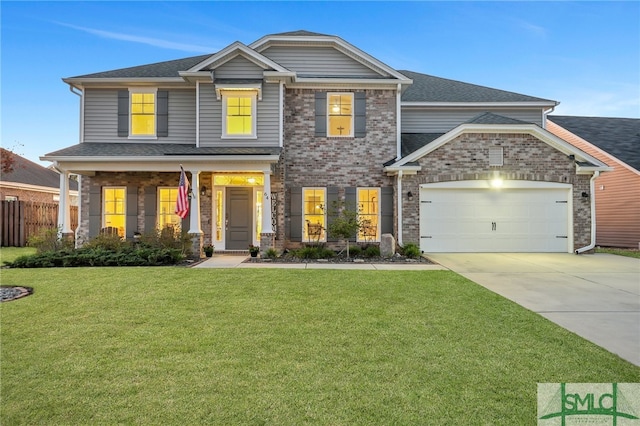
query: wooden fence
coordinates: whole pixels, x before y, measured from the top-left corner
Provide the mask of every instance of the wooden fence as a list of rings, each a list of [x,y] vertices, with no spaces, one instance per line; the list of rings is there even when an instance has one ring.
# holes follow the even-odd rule
[[[4,247],[25,247],[29,237],[37,234],[40,230],[50,228],[57,228],[58,204],[52,203],[33,202],[23,201],[0,201],[0,245]],[[71,223],[70,229],[75,230],[78,225],[78,206],[71,206]]]

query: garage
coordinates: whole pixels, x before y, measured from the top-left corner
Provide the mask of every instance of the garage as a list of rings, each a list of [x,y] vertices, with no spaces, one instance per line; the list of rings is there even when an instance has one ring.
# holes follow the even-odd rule
[[[571,185],[546,182],[518,181],[463,181],[420,185],[420,246],[422,251],[427,252],[570,252],[569,247],[573,246],[571,235],[572,221],[569,213],[572,209]]]

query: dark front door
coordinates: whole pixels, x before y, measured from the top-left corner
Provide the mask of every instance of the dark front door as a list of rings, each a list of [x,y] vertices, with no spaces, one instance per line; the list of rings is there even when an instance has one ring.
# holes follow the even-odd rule
[[[234,187],[228,187],[226,193],[226,249],[231,250],[247,250],[249,245],[253,243],[252,232],[252,188]]]

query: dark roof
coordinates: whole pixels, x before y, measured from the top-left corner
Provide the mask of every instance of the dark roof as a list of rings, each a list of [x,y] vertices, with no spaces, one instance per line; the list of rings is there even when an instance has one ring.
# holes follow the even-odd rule
[[[147,78],[170,77],[179,77],[178,71],[185,71],[212,56],[213,54],[202,55],[191,57],[161,62],[107,71],[77,76],[72,78]]]
[[[5,155],[14,155],[13,171],[6,173],[2,173],[0,180],[8,182],[27,184],[39,186],[59,189],[60,183],[60,174],[50,169],[41,166],[23,157],[0,148],[1,154],[4,158]],[[73,180],[69,180],[69,188],[74,191],[78,189],[77,181]]]
[[[591,117],[550,115],[548,119],[558,125],[592,144],[634,168],[640,171],[640,119],[630,118]]]
[[[82,143],[46,154],[45,157],[83,157],[87,156],[99,158],[100,157],[137,157],[197,155],[279,155],[281,148],[277,147],[199,147],[189,144],[158,144],[136,143]]]
[[[557,104],[554,101],[482,86],[461,82],[405,70],[398,71],[413,80],[413,84],[408,87],[402,96],[402,102],[544,102]]]
[[[531,123],[488,112],[485,112],[474,117],[466,122],[468,124],[492,124],[490,125],[499,124],[507,125],[514,124],[531,124]]]
[[[424,133],[420,134],[408,133],[403,133],[401,136],[401,156],[405,157],[430,143],[444,134],[445,133]]]

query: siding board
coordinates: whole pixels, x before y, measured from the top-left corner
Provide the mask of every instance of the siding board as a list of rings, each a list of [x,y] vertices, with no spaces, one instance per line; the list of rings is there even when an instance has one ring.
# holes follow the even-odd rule
[[[85,92],[84,142],[115,142],[120,143],[129,141],[136,142],[136,140],[125,137],[118,137],[118,90],[90,89]],[[184,143],[195,144],[195,90],[186,89],[184,90],[169,90],[169,107],[168,137],[159,138],[155,143]]]
[[[303,75],[305,74],[325,76],[352,76],[381,77],[380,74],[333,48],[329,47],[274,46],[267,49],[261,53],[286,68]]]
[[[216,68],[214,72],[216,78],[256,79],[263,79],[263,69],[252,62],[241,56],[238,56],[234,58]]]
[[[446,133],[459,125],[468,121],[480,114],[486,112],[490,112],[507,117],[527,122],[534,123],[542,127],[542,113],[540,109],[516,109],[518,110],[488,108],[478,109],[428,109],[402,108],[402,118],[401,129],[402,133]]]

